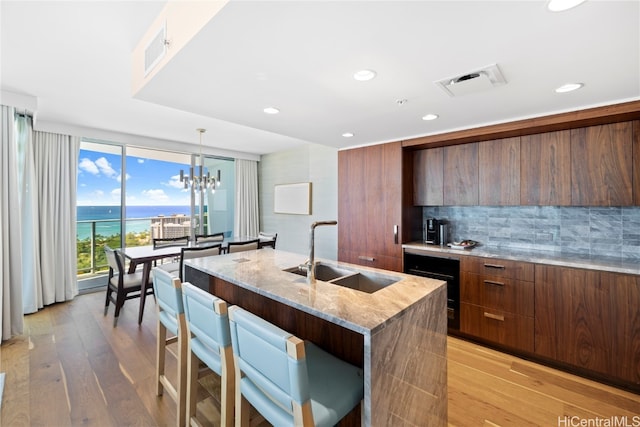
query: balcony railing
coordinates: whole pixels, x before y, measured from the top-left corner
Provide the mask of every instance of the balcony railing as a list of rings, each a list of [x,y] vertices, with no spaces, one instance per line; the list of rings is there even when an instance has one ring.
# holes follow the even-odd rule
[[[77,273],[79,278],[84,278],[108,271],[108,266],[103,249],[105,244],[115,248],[121,247],[121,240],[120,219],[116,220],[85,220],[77,221]],[[178,215],[176,216],[162,216],[142,218],[129,218],[125,220],[125,229],[129,230],[125,236],[125,246],[129,247],[136,246],[142,246],[151,244],[153,238],[170,237],[178,237],[189,235],[191,226],[190,217]],[[207,223],[205,213],[205,228]],[[132,224],[131,228],[127,224]]]

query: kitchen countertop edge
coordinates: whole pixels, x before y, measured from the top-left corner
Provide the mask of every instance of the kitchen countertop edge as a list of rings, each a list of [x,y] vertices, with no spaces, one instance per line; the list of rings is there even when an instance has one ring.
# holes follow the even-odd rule
[[[441,287],[445,287],[445,282],[396,272],[376,269],[336,261],[318,260],[325,263],[357,271],[364,271],[385,276],[395,276],[400,280],[372,294],[362,292],[318,280],[313,288],[307,284],[302,277],[282,270],[303,263],[306,259],[303,255],[265,248],[258,250],[189,260],[184,263],[191,267],[266,297],[359,333],[373,335],[391,321],[402,316],[409,307],[427,297]]]
[[[518,250],[495,248],[490,248],[479,246],[469,249],[453,249],[437,245],[432,245],[417,241],[402,244],[404,250],[413,250],[422,253],[437,254],[457,257],[470,256],[493,258],[567,267],[636,275],[640,275],[640,261],[631,259],[576,255],[570,254],[539,251]]]

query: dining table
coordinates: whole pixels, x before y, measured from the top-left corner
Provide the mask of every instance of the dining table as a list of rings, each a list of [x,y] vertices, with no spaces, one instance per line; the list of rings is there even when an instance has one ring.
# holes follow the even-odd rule
[[[140,297],[140,303],[138,323],[141,324],[145,305],[149,279],[154,262],[167,258],[177,258],[181,256],[181,249],[187,247],[208,247],[221,243],[222,253],[226,253],[229,242],[241,242],[258,239],[262,242],[267,242],[269,239],[250,236],[231,236],[225,238],[220,242],[210,242],[198,243],[190,242],[186,245],[166,246],[156,248],[152,245],[126,247],[120,249],[123,254],[129,261],[129,273],[135,272],[138,267],[142,264],[142,287]]]

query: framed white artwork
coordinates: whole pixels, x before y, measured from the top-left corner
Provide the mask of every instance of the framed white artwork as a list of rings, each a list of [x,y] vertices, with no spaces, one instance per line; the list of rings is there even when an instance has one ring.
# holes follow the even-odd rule
[[[275,185],[274,190],[274,213],[286,214],[309,215],[311,214],[311,182],[303,182],[305,183],[283,184]]]

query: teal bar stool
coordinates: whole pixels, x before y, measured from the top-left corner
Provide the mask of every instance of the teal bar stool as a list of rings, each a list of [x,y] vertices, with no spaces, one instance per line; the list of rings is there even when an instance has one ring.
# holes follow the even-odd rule
[[[236,425],[247,426],[249,421],[249,403],[268,421],[275,426],[334,426],[362,401],[364,393],[363,374],[362,370],[324,351],[309,341],[304,341],[237,306],[231,306],[229,310],[232,343],[236,373]]]
[[[196,416],[197,392],[199,365],[200,360],[209,368],[221,377],[221,425],[229,427],[234,424],[234,398],[235,374],[230,335],[227,303],[189,283],[185,282],[183,286],[183,296],[188,334],[188,349],[190,356],[188,360],[187,373],[188,382],[187,389],[187,425],[199,425]]]
[[[185,426],[186,401],[187,359],[188,344],[187,332],[182,295],[182,288],[180,280],[167,271],[156,267],[153,271],[153,286],[156,297],[158,310],[156,359],[156,395],[161,396],[165,390],[177,404],[177,420],[176,424],[180,427]],[[177,360],[178,372],[175,386],[170,382],[165,374],[165,360],[167,346],[177,341]],[[172,338],[167,338],[167,330],[173,334]]]

